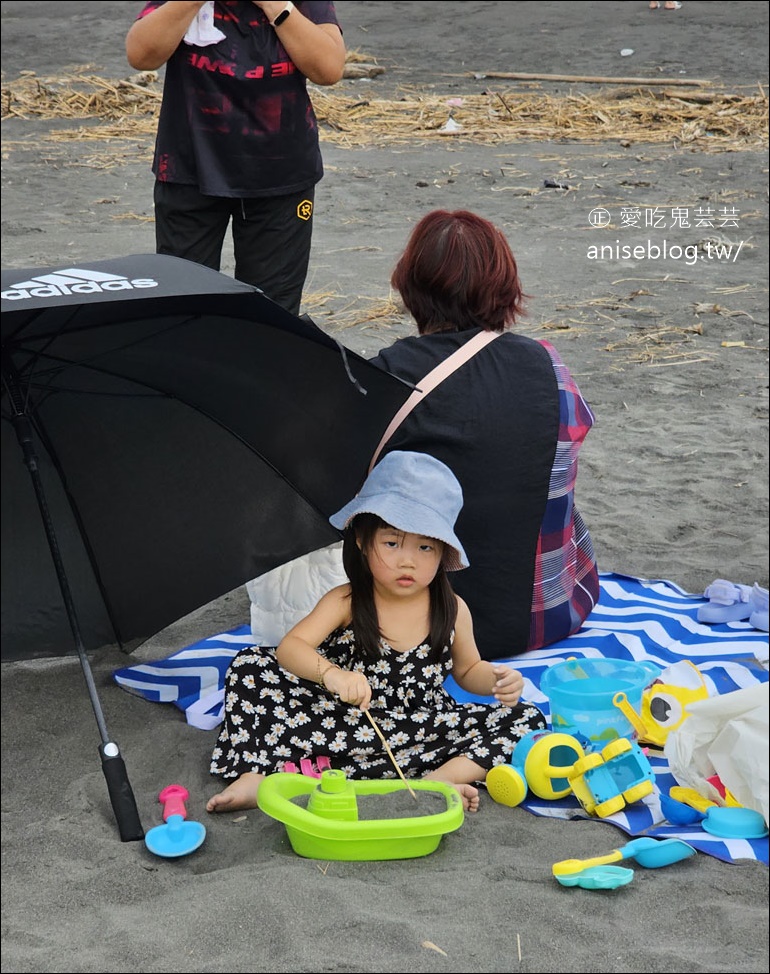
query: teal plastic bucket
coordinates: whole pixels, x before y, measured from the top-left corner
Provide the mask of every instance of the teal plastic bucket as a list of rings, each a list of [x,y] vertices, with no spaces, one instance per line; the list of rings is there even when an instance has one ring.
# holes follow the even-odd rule
[[[540,688],[550,701],[552,731],[574,736],[587,752],[599,750],[612,741],[623,737],[635,742],[638,736],[635,729],[623,713],[613,702],[614,695],[621,691],[625,694],[629,705],[640,715],[643,691],[662,671],[653,663],[599,658],[595,659],[572,659],[551,665],[542,675]]]

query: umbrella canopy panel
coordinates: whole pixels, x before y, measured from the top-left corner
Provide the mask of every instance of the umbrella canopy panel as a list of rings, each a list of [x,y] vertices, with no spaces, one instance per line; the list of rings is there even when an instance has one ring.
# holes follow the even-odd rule
[[[390,419],[411,389],[340,345],[307,320],[290,315],[257,290],[187,261],[150,254],[63,271],[3,271],[2,357],[4,374],[16,378],[17,398],[33,426],[40,472],[86,649],[117,643],[129,649],[190,611],[283,562],[338,539],[327,518],[359,489],[372,453]],[[72,639],[39,512],[12,422],[12,404],[4,387],[2,406],[2,615],[3,659],[70,653]],[[107,281],[155,281],[158,285],[110,290],[86,279],[84,292],[56,283],[57,276],[109,274]]]

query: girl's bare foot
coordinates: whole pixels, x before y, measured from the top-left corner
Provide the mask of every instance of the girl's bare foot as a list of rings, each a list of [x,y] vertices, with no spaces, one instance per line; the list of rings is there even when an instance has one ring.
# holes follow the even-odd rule
[[[478,811],[479,805],[479,792],[475,787],[469,784],[454,784],[451,786],[455,787],[462,797],[464,811],[472,813]]]
[[[211,813],[216,812],[229,812],[257,808],[257,793],[264,776],[263,774],[253,773],[245,773],[222,791],[210,798],[206,805],[206,810]]]
[[[440,781],[456,789],[462,798],[464,811],[475,812],[479,809],[479,791],[469,782],[483,780],[486,774],[486,770],[464,757],[454,757],[437,769],[425,775],[423,779]]]

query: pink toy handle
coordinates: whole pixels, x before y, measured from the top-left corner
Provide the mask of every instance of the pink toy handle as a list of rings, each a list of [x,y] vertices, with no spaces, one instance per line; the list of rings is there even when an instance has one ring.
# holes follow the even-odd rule
[[[187,789],[180,785],[172,784],[163,789],[159,795],[159,800],[164,806],[162,816],[165,823],[171,815],[179,815],[182,819],[186,819],[186,808],[184,803],[189,797],[189,793]]]

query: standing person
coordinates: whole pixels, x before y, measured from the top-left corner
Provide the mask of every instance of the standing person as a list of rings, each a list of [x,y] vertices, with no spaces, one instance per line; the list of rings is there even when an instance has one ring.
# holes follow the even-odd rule
[[[231,221],[236,279],[256,286],[291,312],[298,315],[310,257],[315,187],[324,175],[316,119],[306,84],[334,85],[343,75],[346,52],[333,2],[254,1],[218,2],[147,2],[126,36],[126,54],[131,67],[142,70],[166,69],[152,170],[155,176],[154,199],[157,252],[185,258],[219,271],[225,234]]]
[[[460,792],[465,810],[476,811],[480,800],[473,782],[483,781],[493,765],[507,763],[518,740],[531,730],[546,728],[545,718],[536,707],[520,702],[524,679],[515,669],[481,660],[476,647],[469,608],[453,591],[446,573],[467,569],[468,560],[453,527],[463,502],[460,484],[446,465],[426,454],[398,450],[387,455],[372,471],[358,495],[329,519],[343,533],[343,561],[349,581],[324,595],[310,613],[287,633],[276,649],[254,647],[242,650],[231,663],[225,682],[225,720],[211,760],[210,773],[235,780],[206,803],[209,813],[254,807],[263,776],[314,754],[330,756],[332,765],[351,778],[390,778],[397,774],[363,711],[372,711],[405,776],[448,782]],[[494,704],[457,703],[443,686],[448,674],[470,694],[496,697]]]
[[[470,608],[480,655],[489,661],[509,657],[559,641],[578,629],[599,598],[598,572],[590,534],[574,501],[579,449],[595,418],[553,345],[510,332],[523,308],[524,297],[515,260],[504,234],[488,221],[471,212],[435,210],[422,218],[415,226],[390,280],[416,323],[419,335],[400,339],[373,358],[378,365],[418,386],[427,374],[483,330],[500,335],[442,381],[413,408],[383,449],[428,452],[451,467],[461,484],[465,501],[457,529],[468,551],[471,567],[457,576],[454,587]]]

